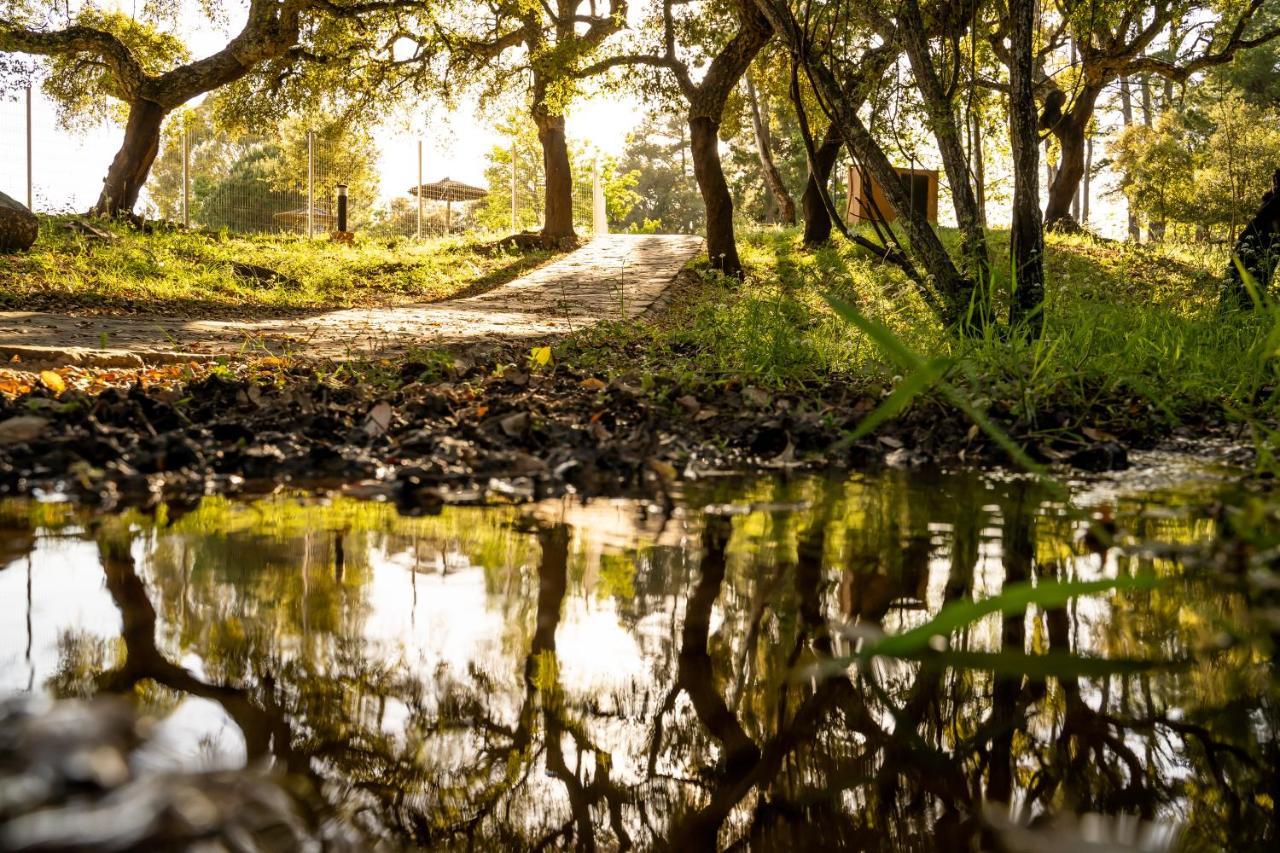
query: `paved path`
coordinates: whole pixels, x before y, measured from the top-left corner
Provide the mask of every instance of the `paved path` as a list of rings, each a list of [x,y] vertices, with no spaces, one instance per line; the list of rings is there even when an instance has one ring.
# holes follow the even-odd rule
[[[7,358],[26,347],[52,348],[66,360],[76,360],[80,350],[118,351],[122,360],[137,360],[130,352],[159,360],[190,354],[228,354],[254,351],[291,352],[334,357],[398,352],[412,346],[504,339],[534,338],[573,331],[606,319],[634,318],[648,309],[702,246],[700,237],[666,235],[611,235],[595,238],[584,247],[525,276],[476,296],[414,306],[341,310],[299,318],[252,320],[177,320],[160,316],[84,317],[35,312],[0,312],[0,353]]]

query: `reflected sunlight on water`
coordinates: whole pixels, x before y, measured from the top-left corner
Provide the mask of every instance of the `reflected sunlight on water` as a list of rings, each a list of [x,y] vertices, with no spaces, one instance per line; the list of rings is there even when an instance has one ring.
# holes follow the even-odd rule
[[[673,514],[637,501],[551,502],[523,508],[447,508],[436,517],[403,518],[385,504],[275,497],[244,504],[212,497],[187,514],[88,516],[64,506],[12,503],[0,507],[0,689],[72,697],[124,692],[161,722],[139,766],[204,770],[270,760],[319,794],[333,814],[374,836],[436,846],[525,849],[540,845],[697,849],[745,844],[763,848],[981,849],[1000,832],[1010,850],[1028,818],[1052,814],[1124,814],[1155,822],[1164,839],[1211,847],[1274,836],[1275,683],[1270,640],[1249,630],[1251,602],[1242,586],[1183,559],[1215,540],[1213,481],[1133,493],[1092,484],[1066,506],[1031,482],[973,475],[889,472],[882,475],[715,483],[690,487]],[[858,662],[859,644],[926,624],[948,603],[990,598],[1027,581],[1121,579],[1155,573],[1161,583],[986,614],[958,627],[947,650]],[[1068,667],[1039,674],[992,670],[1026,653]]]

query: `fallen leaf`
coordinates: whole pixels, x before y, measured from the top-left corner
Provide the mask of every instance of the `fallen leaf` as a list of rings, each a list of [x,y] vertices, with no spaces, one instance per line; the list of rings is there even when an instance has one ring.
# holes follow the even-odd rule
[[[530,360],[533,365],[540,367],[544,367],[550,364],[552,360],[552,349],[547,345],[542,347],[535,347],[531,349],[530,356]]]
[[[888,447],[898,449],[903,448],[903,442],[895,437],[887,435],[878,436],[878,441],[882,444]]]
[[[590,391],[604,391],[607,387],[607,383],[600,379],[595,377],[589,377],[580,381],[580,387]]]
[[[742,392],[742,396],[745,402],[751,405],[762,409],[768,406],[771,401],[771,397],[767,392],[755,387],[747,387]]]
[[[385,434],[390,426],[393,410],[389,403],[382,401],[373,406],[364,425],[364,431],[371,436],[379,436]]]
[[[691,395],[686,395],[677,399],[677,403],[685,409],[691,414],[696,414],[702,408],[700,403],[696,398]]]
[[[503,431],[508,437],[515,438],[520,436],[527,432],[530,426],[531,418],[528,412],[520,412],[502,418],[499,423]]]
[[[60,375],[53,371],[49,370],[44,370],[39,374],[42,383],[57,396],[66,391],[66,383]]]

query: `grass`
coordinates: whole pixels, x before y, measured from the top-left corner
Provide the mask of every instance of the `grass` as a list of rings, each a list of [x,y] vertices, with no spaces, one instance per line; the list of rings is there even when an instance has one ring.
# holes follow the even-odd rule
[[[388,306],[437,300],[502,284],[539,265],[552,255],[545,251],[523,253],[486,250],[483,243],[463,236],[426,239],[358,237],[352,246],[288,235],[241,235],[174,231],[144,235],[126,227],[95,223],[116,236],[115,241],[88,240],[66,227],[67,218],[42,218],[39,240],[30,253],[0,258],[0,308],[7,310],[60,310],[123,313],[142,311],[190,316],[266,314],[319,309]],[[266,283],[234,274],[233,261],[275,270],[285,278]]]
[[[887,390],[902,380],[879,346],[836,315],[823,297],[831,294],[884,325],[925,360],[953,359],[951,380],[1000,421],[1024,436],[1109,428],[1165,430],[1180,424],[1243,414],[1274,422],[1275,363],[1259,347],[1272,321],[1264,311],[1225,315],[1218,308],[1218,286],[1227,262],[1226,249],[1182,246],[1138,246],[1051,234],[1046,255],[1047,298],[1045,335],[1035,343],[992,336],[964,341],[946,333],[900,274],[844,242],[815,252],[804,251],[796,230],[755,228],[742,234],[740,249],[750,274],[741,285],[700,271],[701,285],[688,288],[659,326],[613,325],[577,335],[565,348],[568,359],[605,370],[678,374],[692,383],[729,378],[776,388],[830,382]],[[991,233],[994,269],[1007,271],[1007,232]],[[994,274],[999,312],[1008,300],[1008,274]]]

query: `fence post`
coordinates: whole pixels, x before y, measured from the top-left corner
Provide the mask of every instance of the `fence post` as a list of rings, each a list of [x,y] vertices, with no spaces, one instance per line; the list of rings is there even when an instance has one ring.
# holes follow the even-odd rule
[[[598,154],[593,163],[592,210],[592,232],[594,236],[606,235],[608,231],[607,211],[599,164]]]
[[[518,232],[517,195],[517,147],[516,142],[513,138],[511,153],[511,228],[513,234]]]
[[[34,211],[33,186],[33,141],[32,102],[32,88],[29,84],[26,88],[26,141],[27,193],[27,209]]]
[[[418,176],[416,197],[417,195],[416,235],[418,240],[421,240],[423,235],[423,215],[424,209],[423,186],[424,179],[423,160],[423,141],[419,139],[417,145],[417,170]]]
[[[190,140],[189,127],[187,123],[187,117],[184,113],[183,120],[183,138],[182,143],[183,147],[182,162],[182,215],[184,228],[190,228],[189,206],[190,198]]]
[[[308,239],[313,239],[314,235],[314,131],[308,129],[307,138],[307,159],[308,163],[307,192],[307,231]]]

